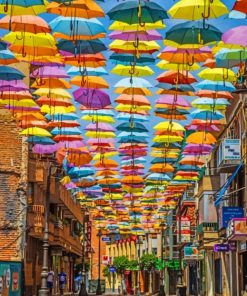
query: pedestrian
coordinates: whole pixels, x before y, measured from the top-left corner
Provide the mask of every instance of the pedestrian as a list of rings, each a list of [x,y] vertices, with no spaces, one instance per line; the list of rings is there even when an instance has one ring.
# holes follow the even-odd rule
[[[59,286],[60,291],[60,295],[63,295],[67,280],[67,274],[65,273],[63,268],[61,268],[61,272],[58,274]]]
[[[54,283],[54,273],[52,269],[50,267],[50,271],[48,272],[47,281],[47,286],[49,290],[49,294],[52,295],[52,291]]]

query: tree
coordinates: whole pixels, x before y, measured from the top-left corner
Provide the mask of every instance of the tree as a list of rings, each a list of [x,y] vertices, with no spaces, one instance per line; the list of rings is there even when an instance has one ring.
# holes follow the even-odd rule
[[[143,270],[146,270],[150,272],[154,269],[156,264],[157,258],[154,254],[145,254],[141,256],[140,261],[141,266]]]
[[[103,273],[104,277],[108,277],[110,274],[110,272],[109,265],[105,266],[103,269]]]
[[[134,271],[139,269],[139,265],[138,260],[130,260],[128,264],[128,269]]]
[[[127,257],[125,256],[118,256],[120,257],[115,257],[113,261],[113,265],[115,268],[117,273],[121,275],[121,280],[122,294],[125,295],[127,294],[125,282],[124,275],[125,270],[128,268],[129,261]]]

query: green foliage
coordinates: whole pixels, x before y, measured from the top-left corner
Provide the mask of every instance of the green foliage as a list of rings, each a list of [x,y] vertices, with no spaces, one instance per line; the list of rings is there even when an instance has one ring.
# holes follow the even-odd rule
[[[103,273],[104,277],[108,277],[110,274],[110,272],[109,265],[105,266],[103,269]]]
[[[115,257],[113,262],[113,266],[115,267],[117,273],[119,274],[123,274],[126,269],[128,269],[129,260],[128,259],[126,256],[118,256],[120,257]]]
[[[132,271],[137,270],[139,269],[139,265],[137,260],[130,260],[128,264],[128,270],[134,270]]]
[[[156,263],[157,259],[157,257],[153,254],[146,254],[142,255],[140,259],[141,267],[143,270],[147,270],[150,271],[155,268]]]

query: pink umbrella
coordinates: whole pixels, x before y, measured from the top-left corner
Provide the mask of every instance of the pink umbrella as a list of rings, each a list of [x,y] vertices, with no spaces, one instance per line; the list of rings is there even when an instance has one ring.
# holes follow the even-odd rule
[[[239,26],[226,31],[222,36],[222,41],[223,39],[224,43],[231,44],[235,44],[247,47],[247,37],[246,39],[247,33],[247,26]]]
[[[141,41],[148,41],[161,40],[164,38],[155,30],[150,30],[148,31],[143,31],[135,32],[137,31],[126,32],[118,31],[114,31],[109,35],[110,39],[116,39],[128,41],[136,41],[137,39],[137,38]]]
[[[198,125],[190,125],[185,128],[188,130],[196,130],[201,131],[216,132],[220,131],[220,129],[215,125],[206,126],[202,125],[204,126]]]
[[[35,145],[34,145],[32,149],[33,153],[40,154],[52,154],[57,151],[57,149],[56,144],[51,145],[47,145],[37,144]]]
[[[85,147],[85,143],[84,142],[79,140],[80,141],[61,141],[55,144],[57,148],[57,150],[61,148],[76,148]]]
[[[69,76],[63,67],[44,66],[34,70],[31,74],[30,77],[35,78],[68,78]]]
[[[156,104],[163,104],[179,106],[186,107],[191,107],[191,105],[186,99],[181,96],[177,95],[164,95],[162,96],[161,96],[156,100]]]
[[[166,46],[162,52],[164,53],[168,52],[169,53],[185,53],[189,54],[204,53],[210,53],[213,51],[207,46],[206,46],[199,48],[177,48],[169,46]]]
[[[115,130],[116,129],[109,124],[101,123],[92,123],[88,125],[87,125],[85,129],[85,130],[94,131],[107,131],[114,132]]]
[[[4,80],[0,80],[0,90],[3,91],[20,91],[27,90],[30,88],[27,85],[20,80],[12,80],[8,81]]]

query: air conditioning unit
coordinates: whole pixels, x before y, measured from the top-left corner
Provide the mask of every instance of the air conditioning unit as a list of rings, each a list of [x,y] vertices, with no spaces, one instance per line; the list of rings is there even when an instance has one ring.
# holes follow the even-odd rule
[[[240,163],[241,159],[241,143],[240,139],[228,139],[226,138],[221,141],[218,151],[217,156],[217,166],[218,168],[221,172],[225,172],[222,170],[226,169],[227,172],[230,172],[232,168],[232,170]]]

